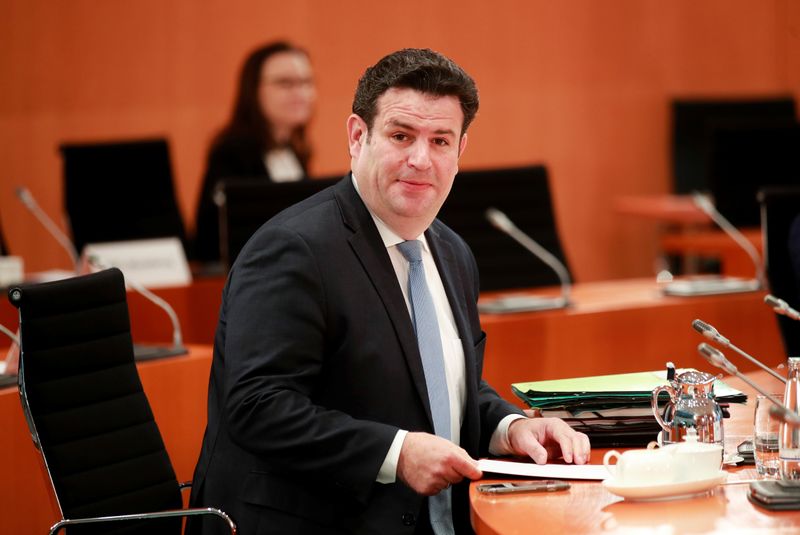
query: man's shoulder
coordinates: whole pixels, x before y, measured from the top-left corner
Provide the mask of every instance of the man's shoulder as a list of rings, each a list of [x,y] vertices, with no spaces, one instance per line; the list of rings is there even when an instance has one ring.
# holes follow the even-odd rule
[[[471,254],[471,251],[468,245],[463,238],[448,226],[444,222],[437,218],[431,225],[430,229],[435,238],[448,243],[457,249],[467,254]]]
[[[342,226],[342,217],[336,191],[346,185],[340,181],[284,209],[264,223],[254,234],[250,241],[257,240],[262,236],[272,234],[282,230],[308,237],[315,236],[329,236]]]

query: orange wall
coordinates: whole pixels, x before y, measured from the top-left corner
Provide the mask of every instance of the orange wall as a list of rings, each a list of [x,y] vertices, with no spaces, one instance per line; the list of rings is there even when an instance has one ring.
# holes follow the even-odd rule
[[[312,168],[321,175],[342,171],[348,166],[344,125],[355,83],[362,70],[386,52],[405,46],[428,46],[450,55],[475,76],[481,90],[482,106],[462,162],[462,168],[545,162],[550,166],[560,229],[577,278],[583,281],[652,274],[657,226],[615,214],[611,207],[616,195],[666,192],[669,188],[668,102],[675,96],[735,96],[792,93],[800,98],[800,3],[790,0],[574,0],[566,3],[549,0],[451,0],[399,3],[298,0],[289,2],[209,0],[69,0],[0,0],[0,215],[10,249],[24,257],[29,271],[69,266],[68,258],[18,204],[13,195],[14,186],[27,185],[48,213],[61,216],[61,168],[55,147],[64,141],[163,135],[170,139],[180,207],[190,228],[208,140],[227,117],[240,62],[252,45],[284,36],[309,48],[317,72],[320,101],[312,132],[316,153]],[[120,194],[136,185],[120,184]]]

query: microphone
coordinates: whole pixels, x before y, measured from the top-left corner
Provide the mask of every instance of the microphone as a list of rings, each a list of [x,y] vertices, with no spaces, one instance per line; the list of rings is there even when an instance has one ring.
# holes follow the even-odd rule
[[[40,207],[31,193],[26,187],[18,186],[15,190],[15,194],[20,201],[26,208],[45,228],[50,235],[56,239],[56,240],[69,255],[73,263],[75,272],[80,273],[80,263],[79,256],[73,243],[44,211]]]
[[[8,337],[12,343],[8,350],[5,359],[0,360],[0,387],[10,386],[17,383],[19,350],[19,336],[0,323],[0,332]]]
[[[765,296],[764,301],[767,305],[771,307],[775,313],[786,316],[796,321],[800,321],[800,312],[794,309],[785,301],[770,294]]]
[[[791,413],[793,419],[800,423],[800,416],[787,409],[782,402],[777,399],[768,392],[746,376],[740,373],[735,365],[734,365],[726,358],[722,352],[707,343],[704,342],[699,344],[697,348],[699,353],[712,365],[722,369],[729,374],[738,377],[757,391],[765,396],[771,402],[785,412]]]
[[[169,303],[136,281],[126,275],[124,278],[126,285],[166,312],[171,322],[173,331],[173,340],[172,347],[167,348],[134,344],[134,354],[136,360],[147,360],[155,358],[180,355],[188,353],[183,343],[182,332],[177,315]],[[107,269],[112,266],[104,264],[97,256],[92,256],[87,259],[89,265],[94,268],[100,270]]]
[[[2,324],[0,324],[0,332],[5,335],[11,340],[13,344],[19,345],[19,339],[17,335],[9,329]]]
[[[787,379],[739,348],[730,342],[730,340],[719,333],[718,330],[709,324],[699,319],[695,319],[692,323],[692,327],[699,333],[710,340],[733,350],[773,376],[785,384]]]
[[[547,298],[539,296],[515,296],[496,299],[480,305],[481,311],[499,313],[503,312],[547,310],[563,308],[570,304],[571,281],[566,266],[557,258],[529,236],[522,231],[501,211],[491,206],[485,213],[486,219],[496,228],[513,239],[553,270],[559,278],[561,289],[561,296],[553,298]]]

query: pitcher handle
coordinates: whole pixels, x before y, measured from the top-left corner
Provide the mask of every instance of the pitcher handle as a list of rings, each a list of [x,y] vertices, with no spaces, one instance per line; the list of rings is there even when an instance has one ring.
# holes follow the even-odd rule
[[[673,387],[669,385],[662,385],[655,388],[652,392],[651,403],[651,407],[656,420],[663,430],[668,433],[671,431],[672,421],[666,422],[663,418],[658,407],[658,397],[661,392],[666,392],[671,396],[668,405],[674,405],[673,401],[675,396],[675,391]]]

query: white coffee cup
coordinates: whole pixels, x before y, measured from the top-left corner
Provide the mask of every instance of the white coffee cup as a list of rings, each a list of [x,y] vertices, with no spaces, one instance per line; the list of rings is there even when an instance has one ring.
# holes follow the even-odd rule
[[[690,432],[685,437],[683,442],[659,447],[655,442],[648,445],[648,449],[630,450],[623,453],[613,450],[606,453],[603,460],[605,467],[619,484],[642,485],[654,485],[703,480],[712,478],[719,475],[722,464],[722,445],[698,442],[694,433]],[[610,461],[617,458],[617,465],[612,465]]]
[[[653,485],[670,483],[674,481],[673,464],[672,455],[668,452],[656,449],[638,449],[627,451],[623,453],[613,450],[606,453],[603,459],[603,464],[617,483],[625,485]],[[611,460],[616,458],[616,465],[611,465]]]

